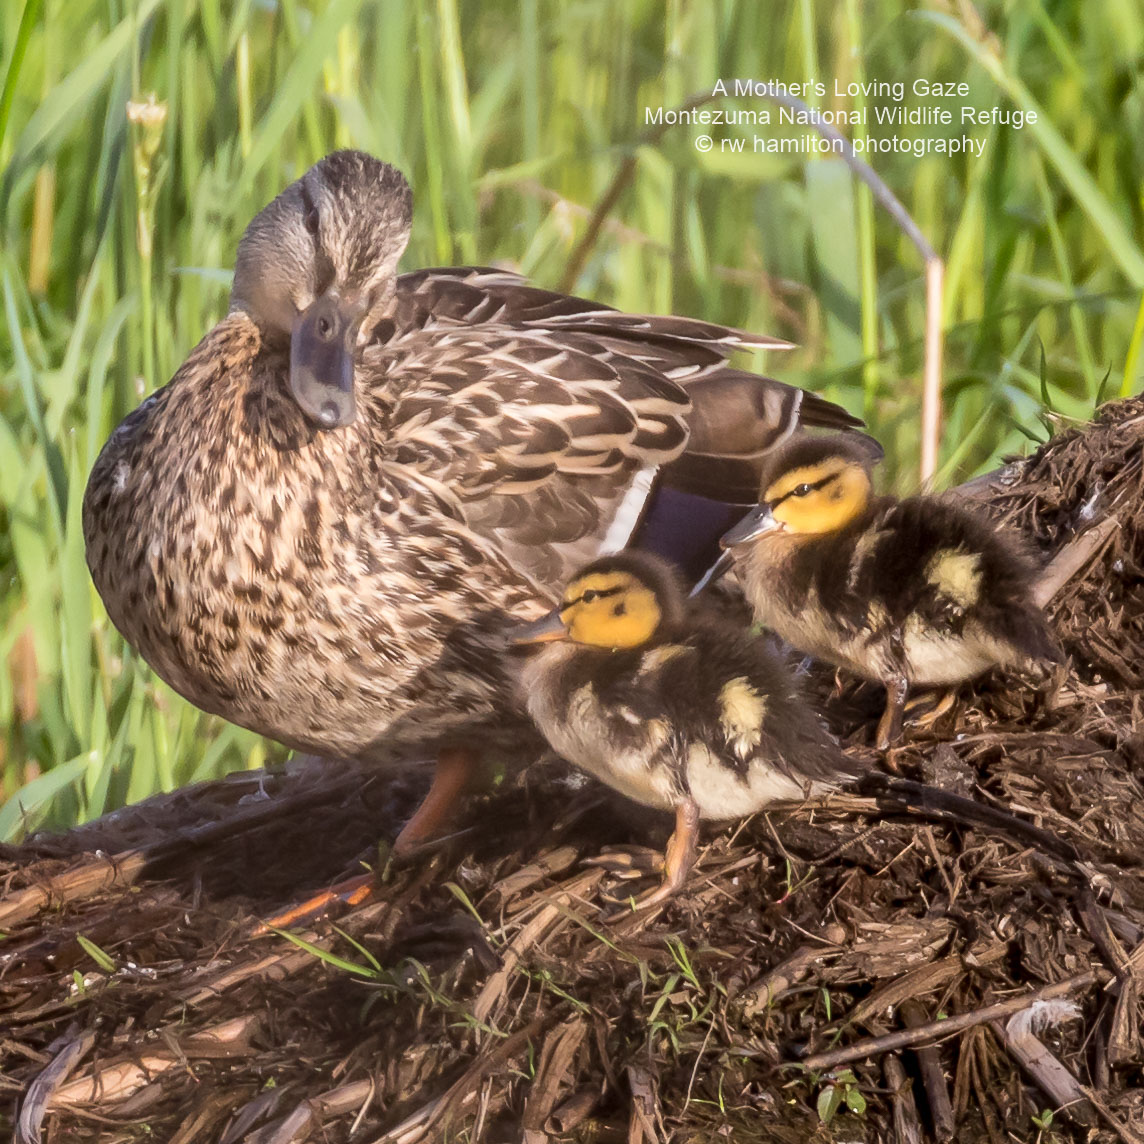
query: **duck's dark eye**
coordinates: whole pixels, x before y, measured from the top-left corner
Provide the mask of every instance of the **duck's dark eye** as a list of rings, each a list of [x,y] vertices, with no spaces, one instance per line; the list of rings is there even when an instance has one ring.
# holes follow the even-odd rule
[[[792,494],[797,497],[803,497],[809,494],[812,490],[813,486],[807,482],[795,487]]]
[[[319,227],[319,215],[316,206],[311,206],[306,212],[304,219],[304,224],[307,231],[312,235],[317,235]]]
[[[598,591],[589,589],[582,594],[581,600],[585,603],[590,603],[596,600],[599,594]]]

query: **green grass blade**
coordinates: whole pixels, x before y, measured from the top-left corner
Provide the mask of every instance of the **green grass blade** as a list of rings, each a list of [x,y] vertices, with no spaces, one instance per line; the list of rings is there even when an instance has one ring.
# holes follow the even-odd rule
[[[240,198],[250,195],[257,177],[276,152],[285,134],[299,113],[304,103],[313,98],[313,91],[326,60],[336,49],[338,34],[342,27],[354,19],[364,0],[332,0],[320,16],[314,19],[304,44],[284,76],[265,114],[257,125],[249,155],[244,162],[237,193]]]
[[[61,133],[71,130],[92,102],[99,89],[107,82],[123,53],[135,42],[146,22],[159,6],[160,0],[139,0],[136,10],[123,20],[92,50],[84,53],[82,60],[69,75],[52,89],[39,105],[18,137],[4,182],[4,208],[6,212],[10,178],[55,143]]]
[[[43,4],[43,0],[26,0],[5,76],[3,88],[0,94],[0,149],[7,136],[7,128],[13,100],[30,39],[39,17]]]
[[[1020,79],[1009,71],[1002,59],[989,45],[973,37],[965,27],[952,17],[942,12],[917,12],[917,17],[943,29],[957,39],[1022,111],[1036,116],[1027,128],[1101,235],[1109,254],[1136,288],[1144,288],[1144,255],[1128,228],[1053,123],[1051,118]]]
[[[13,842],[21,838],[29,827],[34,828],[39,813],[65,788],[81,779],[91,762],[90,754],[86,753],[70,760],[35,778],[14,793],[0,808],[0,841]]]

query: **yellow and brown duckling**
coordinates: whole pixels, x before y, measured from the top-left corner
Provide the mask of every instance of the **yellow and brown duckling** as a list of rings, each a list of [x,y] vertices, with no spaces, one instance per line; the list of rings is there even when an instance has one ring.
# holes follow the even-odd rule
[[[663,883],[639,904],[646,907],[667,899],[681,887],[693,861],[700,819],[724,820],[747,816],[779,800],[796,800],[830,791],[860,770],[844,755],[794,689],[791,679],[758,638],[705,613],[688,601],[672,568],[648,554],[624,552],[592,561],[569,581],[558,610],[516,634],[516,643],[547,643],[523,668],[522,689],[529,714],[556,753],[637,802],[676,812],[676,827],[666,853]]]
[[[901,500],[873,495],[871,473],[876,458],[864,444],[837,435],[799,436],[785,443],[765,461],[760,505],[723,537],[757,619],[797,649],[886,686],[887,704],[876,738],[883,749],[898,737],[906,694],[911,685],[954,685],[998,666],[1018,666],[1060,655],[1042,610],[1033,602],[1033,569],[1016,544],[963,505],[943,496],[917,496]]]
[[[791,387],[725,366],[737,346],[783,347],[783,342],[685,318],[635,315],[533,287],[511,272],[475,267],[396,272],[411,227],[412,193],[400,171],[358,151],[327,155],[254,218],[239,244],[229,312],[199,343],[171,381],[123,420],[93,467],[84,502],[84,531],[91,574],[115,626],[167,682],[196,705],[292,746],[322,754],[377,758],[441,749],[434,797],[398,840],[404,847],[433,832],[482,742],[519,736],[528,722],[510,718],[512,688],[502,664],[504,626],[550,608],[571,571],[595,555],[642,539],[664,550],[695,538],[694,520],[673,524],[707,500],[734,499],[768,450],[800,425],[856,425],[839,407]],[[699,562],[730,523],[706,505],[710,536],[681,559]]]

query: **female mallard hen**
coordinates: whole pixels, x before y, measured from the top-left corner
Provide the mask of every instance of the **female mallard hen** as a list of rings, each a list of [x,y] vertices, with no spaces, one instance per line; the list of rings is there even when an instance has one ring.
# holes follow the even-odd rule
[[[663,883],[638,903],[647,907],[667,899],[681,887],[693,862],[700,819],[743,818],[781,799],[795,800],[829,791],[859,773],[796,694],[789,676],[767,651],[762,640],[688,604],[673,570],[651,555],[626,551],[591,562],[570,580],[557,610],[514,635],[517,644],[554,641],[529,660],[522,672],[522,691],[529,714],[555,751],[635,801],[676,812],[676,828],[666,851]]]
[[[801,424],[841,427],[857,423],[838,407],[788,386],[724,366],[735,347],[785,345],[691,319],[635,316],[535,288],[508,272],[474,268],[395,273],[411,227],[411,193],[399,171],[360,152],[337,152],[318,163],[255,217],[239,244],[229,313],[200,342],[171,381],[122,421],[93,467],[84,502],[84,531],[91,573],[114,624],[161,676],[196,705],[294,747],[326,754],[379,758],[419,746],[442,750],[431,800],[400,837],[404,847],[427,833],[464,774],[471,747],[516,730],[501,653],[505,617],[549,608],[570,570],[598,553],[643,540],[699,567],[737,513],[711,501],[744,500],[766,451]],[[664,529],[674,512],[687,521],[687,529]]]
[[[1042,610],[1033,602],[1033,571],[1015,545],[963,505],[936,496],[917,496],[902,500],[871,495],[871,450],[840,435],[794,437],[773,452],[764,465],[760,505],[724,536],[757,619],[798,649],[885,685],[888,699],[876,740],[883,750],[899,735],[904,702],[910,684],[953,685],[999,666],[1056,658],[1059,654]]]

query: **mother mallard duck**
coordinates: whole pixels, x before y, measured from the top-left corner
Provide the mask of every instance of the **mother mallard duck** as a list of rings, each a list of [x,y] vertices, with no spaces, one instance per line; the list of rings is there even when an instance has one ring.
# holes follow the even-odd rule
[[[170,382],[122,421],[94,465],[84,501],[84,530],[90,569],[113,623],[164,680],[198,706],[298,749],[365,758],[428,748],[442,750],[435,798],[446,801],[475,746],[517,728],[501,633],[525,615],[549,609],[572,570],[602,552],[641,542],[699,570],[739,511],[712,502],[753,503],[761,457],[800,424],[840,427],[856,424],[842,409],[791,387],[725,366],[737,346],[781,348],[785,343],[690,319],[633,315],[530,286],[511,272],[478,268],[436,269],[396,275],[411,225],[411,191],[398,170],[361,152],[329,154],[255,216],[239,244],[229,313],[200,342]],[[406,846],[432,830],[439,811],[426,807],[400,838]]]

